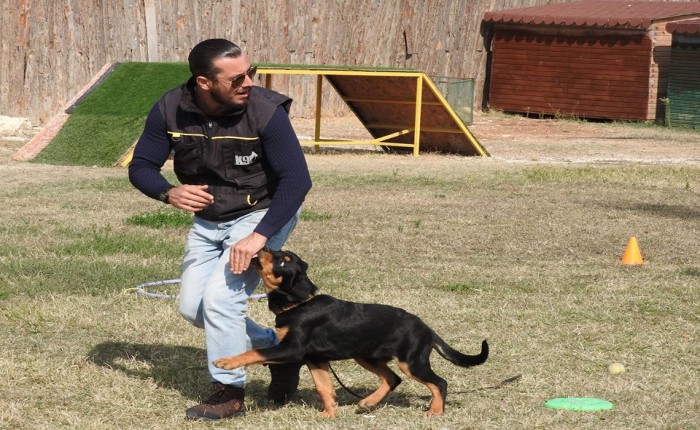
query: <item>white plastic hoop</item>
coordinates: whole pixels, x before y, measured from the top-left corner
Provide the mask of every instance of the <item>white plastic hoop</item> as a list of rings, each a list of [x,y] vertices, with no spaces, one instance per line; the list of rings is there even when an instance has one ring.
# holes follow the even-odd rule
[[[156,281],[144,283],[135,287],[134,289],[136,293],[150,297],[166,299],[177,299],[179,295],[172,295],[156,293],[147,291],[146,288],[150,287],[166,285],[176,284],[180,283],[181,279],[173,279],[167,280]]]
[[[134,287],[134,291],[138,294],[146,296],[155,298],[168,299],[177,299],[179,295],[172,295],[156,293],[148,291],[147,292],[147,288],[151,287],[176,284],[181,283],[181,279],[173,279],[167,280],[155,281],[144,283]],[[248,299],[261,299],[266,297],[266,293],[261,293],[257,294],[252,294]]]

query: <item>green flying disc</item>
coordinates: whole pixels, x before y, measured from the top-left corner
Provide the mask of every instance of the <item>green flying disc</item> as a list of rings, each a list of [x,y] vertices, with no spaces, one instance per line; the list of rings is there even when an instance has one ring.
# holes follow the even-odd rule
[[[613,408],[613,404],[610,402],[605,400],[594,398],[557,398],[546,401],[544,406],[554,409],[562,409],[576,411],[586,411],[609,410]]]

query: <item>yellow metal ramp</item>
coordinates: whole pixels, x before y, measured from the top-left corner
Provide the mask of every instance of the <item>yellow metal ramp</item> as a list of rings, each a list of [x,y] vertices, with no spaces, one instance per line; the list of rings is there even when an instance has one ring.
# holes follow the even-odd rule
[[[265,76],[265,87],[272,88],[272,75],[316,75],[316,123],[314,140],[301,144],[324,145],[378,145],[389,151],[410,151],[416,157],[421,152],[435,152],[475,156],[490,156],[469,130],[427,75],[416,71],[377,69],[356,69],[310,66],[280,66],[259,66],[258,73]],[[325,79],[338,94],[369,132],[373,139],[364,141],[330,140],[320,138],[322,99],[322,86]]]

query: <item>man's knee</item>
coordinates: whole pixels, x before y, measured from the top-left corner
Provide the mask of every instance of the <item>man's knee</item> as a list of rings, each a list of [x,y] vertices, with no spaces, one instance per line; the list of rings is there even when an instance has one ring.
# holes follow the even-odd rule
[[[196,327],[200,328],[204,328],[204,324],[201,303],[195,306],[186,302],[181,301],[179,305],[179,312],[182,317]]]

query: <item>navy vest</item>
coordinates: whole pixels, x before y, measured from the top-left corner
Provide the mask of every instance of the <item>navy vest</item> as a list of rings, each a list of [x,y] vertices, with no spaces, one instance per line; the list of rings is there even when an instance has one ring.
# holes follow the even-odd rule
[[[169,140],[174,151],[174,171],[181,184],[208,185],[208,192],[214,196],[214,203],[196,214],[206,220],[218,222],[234,219],[253,211],[269,207],[272,193],[278,180],[265,161],[264,150],[259,135],[280,105],[288,112],[292,101],[284,95],[256,86],[251,88],[247,106],[239,111],[219,117],[207,117],[194,102],[194,80],[190,79],[187,83],[165,94],[159,102],[160,111],[164,114]]]

